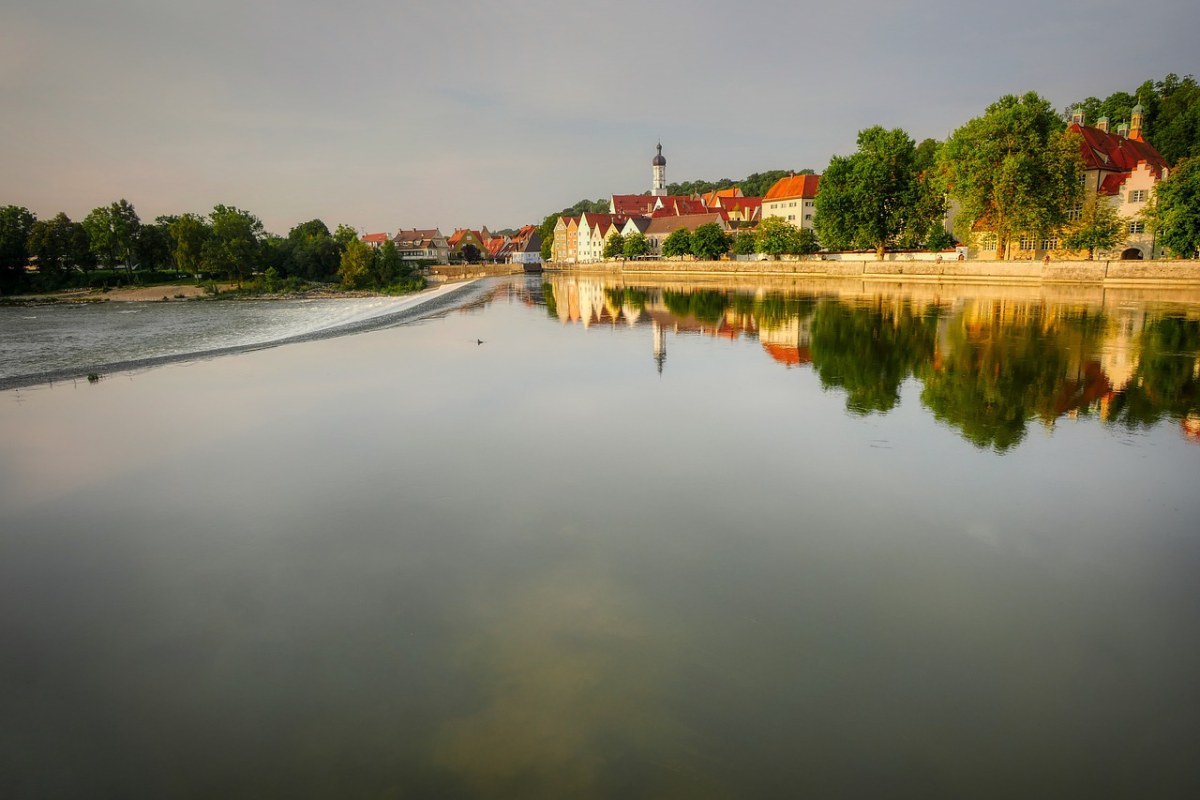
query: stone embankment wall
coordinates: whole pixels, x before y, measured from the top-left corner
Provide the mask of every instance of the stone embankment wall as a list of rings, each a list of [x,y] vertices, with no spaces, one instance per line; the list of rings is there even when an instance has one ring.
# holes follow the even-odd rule
[[[517,274],[523,272],[523,266],[519,264],[476,264],[474,265],[437,265],[428,268],[428,276],[432,282],[443,282],[455,280],[462,280],[490,276]]]
[[[649,260],[632,262],[609,262],[589,264],[548,264],[545,268],[576,272],[618,273],[623,275],[654,274],[689,275],[769,275],[822,278],[851,278],[855,280],[1006,283],[1010,282],[1038,284],[1057,283],[1093,284],[1111,286],[1200,285],[1200,260],[1116,261],[1053,261],[1049,263],[1024,261],[860,261],[830,260],[730,261]]]

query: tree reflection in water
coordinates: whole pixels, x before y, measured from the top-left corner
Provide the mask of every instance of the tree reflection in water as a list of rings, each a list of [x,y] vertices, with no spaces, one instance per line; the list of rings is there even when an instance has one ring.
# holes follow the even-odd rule
[[[603,279],[559,276],[543,288],[548,307],[556,296],[577,298],[565,315],[550,307],[551,316],[570,322],[665,326],[674,332],[760,339],[768,353],[787,366],[811,365],[826,390],[846,393],[846,409],[857,416],[889,412],[900,403],[902,384],[911,378],[921,383],[920,404],[976,447],[1006,451],[1020,444],[1033,421],[1051,428],[1060,416],[1095,416],[1109,424],[1133,429],[1170,419],[1188,426],[1200,417],[1200,320],[1195,314],[1167,313],[1136,304],[1112,306],[1054,303],[1039,298],[995,300],[982,296],[921,304],[908,297],[841,298],[783,291],[606,286]]]

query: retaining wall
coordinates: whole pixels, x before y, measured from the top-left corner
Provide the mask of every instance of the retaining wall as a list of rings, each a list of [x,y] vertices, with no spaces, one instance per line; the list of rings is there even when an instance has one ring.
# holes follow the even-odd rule
[[[1118,261],[1053,261],[1049,263],[1025,261],[929,261],[824,260],[728,261],[649,260],[645,261],[581,264],[546,264],[547,269],[571,272],[594,272],[629,275],[646,274],[705,275],[777,275],[824,278],[853,278],[857,280],[1007,283],[1011,282],[1037,284],[1062,283],[1141,286],[1164,285],[1200,285],[1200,260]]]

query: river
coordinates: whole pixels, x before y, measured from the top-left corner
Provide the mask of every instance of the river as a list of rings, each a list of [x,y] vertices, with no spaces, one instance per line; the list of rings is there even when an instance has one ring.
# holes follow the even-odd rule
[[[4,798],[111,797],[1190,797],[1200,793],[1193,738],[1200,709],[1200,491],[1200,307],[1171,299],[1057,302],[1032,289],[700,284],[554,276],[483,281],[442,308],[343,336],[293,341],[315,324],[298,305],[166,304],[154,331],[184,331],[177,319],[239,338],[271,315],[296,315],[248,351],[219,358],[184,334],[170,362],[143,367],[144,347],[112,347],[100,381],[27,382],[0,393],[0,789]],[[113,306],[63,312],[34,338],[47,350],[132,324]]]

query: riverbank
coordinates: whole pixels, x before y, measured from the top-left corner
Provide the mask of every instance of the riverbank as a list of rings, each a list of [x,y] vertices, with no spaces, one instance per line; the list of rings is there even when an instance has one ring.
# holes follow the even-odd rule
[[[1066,284],[1117,287],[1200,286],[1200,260],[1116,261],[957,261],[796,259],[776,261],[709,261],[663,260],[582,264],[548,264],[545,269],[568,273],[597,273],[626,275],[729,276],[783,276],[795,278],[846,279],[860,281],[1007,284]]]

